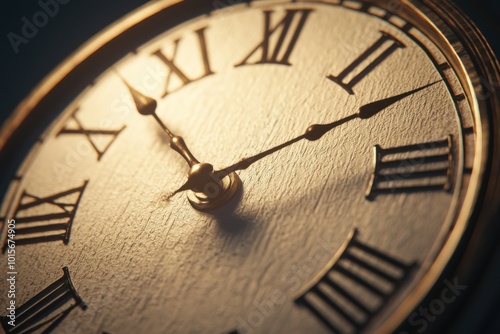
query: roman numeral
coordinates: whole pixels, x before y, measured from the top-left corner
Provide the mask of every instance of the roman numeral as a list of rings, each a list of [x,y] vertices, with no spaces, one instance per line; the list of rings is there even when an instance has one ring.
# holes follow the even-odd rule
[[[235,66],[240,66],[250,64],[274,64],[291,65],[289,58],[296,44],[302,30],[312,9],[288,9],[283,19],[271,29],[271,18],[273,14],[272,10],[263,11],[264,15],[264,34],[263,41],[256,46],[243,60]],[[248,62],[251,57],[259,51],[261,54],[260,59],[252,63]],[[280,31],[277,39],[272,38],[274,33]],[[294,20],[296,16],[298,19]]]
[[[452,148],[452,139],[449,135],[446,139],[442,140],[384,149],[377,145],[374,147],[375,165],[366,194],[367,199],[374,199],[377,195],[384,194],[406,193],[441,190],[449,190],[451,182]]]
[[[119,134],[125,127],[124,125],[119,129],[112,130],[106,129],[85,128],[77,117],[76,114],[79,109],[78,108],[74,110],[65,126],[58,132],[56,136],[65,135],[80,135],[85,137],[97,155],[97,160],[100,160],[104,154],[109,148]]]
[[[179,89],[190,83],[201,79],[214,73],[211,68],[208,56],[207,45],[205,37],[205,31],[207,27],[202,28],[194,31],[197,37],[200,54],[200,60],[203,65],[203,71],[200,76],[191,79],[176,63],[176,59],[177,51],[180,39],[175,39],[172,55],[168,56],[159,49],[153,52],[152,54],[162,61],[168,68],[168,72],[166,78],[165,90],[164,91],[162,97],[164,97],[178,89]],[[175,89],[171,89],[171,79],[174,74],[180,83]]]
[[[74,188],[45,197],[38,197],[24,190],[17,204],[13,217],[16,222],[15,238],[16,246],[57,241],[62,241],[66,244],[68,244],[72,225],[79,203],[88,181],[85,181],[82,186]],[[3,252],[7,246],[7,240],[4,241]]]
[[[357,84],[372,71],[398,49],[405,48],[404,44],[388,33],[382,31],[382,36],[337,76],[329,75],[328,78],[336,83],[346,90],[350,95],[354,94],[353,88]]]
[[[68,268],[64,267],[62,277],[50,285],[28,301],[16,309],[16,318],[15,327],[7,323],[11,320],[7,317],[1,317],[1,323],[6,333],[18,334],[36,333],[51,333],[66,317],[69,313],[77,307],[79,307],[84,311],[87,307],[78,294],[73,286]]]
[[[364,243],[359,240],[357,230],[353,229],[342,246],[334,257],[316,277],[298,296],[294,301],[298,304],[305,307],[335,333],[349,333],[361,331],[396,292],[406,280],[414,267],[415,263],[407,264]]]

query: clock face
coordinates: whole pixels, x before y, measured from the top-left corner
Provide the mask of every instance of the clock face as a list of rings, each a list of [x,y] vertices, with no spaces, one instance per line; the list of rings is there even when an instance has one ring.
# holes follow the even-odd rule
[[[402,6],[379,7],[369,2],[263,2],[232,6],[193,17],[154,36],[146,35],[148,41],[106,65],[85,89],[71,90],[71,101],[54,111],[59,114],[32,146],[4,194],[2,215],[6,220],[2,241],[5,259],[14,259],[15,297],[0,303],[4,311],[14,299],[16,309],[15,328],[3,317],[3,329],[21,333],[32,328],[57,332],[162,333],[315,333],[372,331],[382,325],[402,305],[409,302],[412,292],[424,281],[442,253],[462,233],[476,187],[480,164],[480,117],[474,113],[468,93],[448,55],[429,32],[407,18],[417,14]],[[214,167],[213,182],[195,182],[194,171],[201,161]],[[203,197],[209,209],[195,205]]]

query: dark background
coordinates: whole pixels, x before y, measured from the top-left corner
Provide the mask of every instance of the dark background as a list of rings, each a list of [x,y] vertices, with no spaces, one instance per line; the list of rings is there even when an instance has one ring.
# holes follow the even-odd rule
[[[26,95],[52,70],[84,42],[117,19],[148,1],[144,0],[59,0],[68,3],[59,5],[58,13],[49,19],[46,25],[38,29],[38,33],[25,44],[19,45],[19,53],[15,53],[7,36],[11,32],[21,35],[22,20],[25,16],[31,23],[34,14],[42,9],[37,0],[1,0],[0,9],[0,51],[1,84],[0,91],[0,124],[4,121]],[[451,333],[500,333],[500,246],[496,253],[492,255],[490,265],[484,274],[478,290],[474,289],[473,298],[468,302],[466,307],[447,327]],[[492,46],[497,55],[500,55],[500,0],[454,0],[459,6],[478,26]],[[45,3],[56,0],[40,0]],[[236,0],[228,0],[223,2],[231,3]]]
[[[41,9],[39,1],[45,2],[54,0],[2,0],[0,7],[1,40],[0,47],[1,63],[0,123],[13,111],[17,105],[47,74],[73,51],[88,39],[119,18],[132,10],[149,1],[146,0],[63,0],[69,3],[60,6],[59,11],[54,17],[50,18],[45,26],[38,29],[38,33],[25,44],[19,45],[19,53],[15,53],[7,36],[10,31],[21,36],[22,18],[26,17],[32,22],[33,15]],[[454,0],[458,5],[476,22],[494,48],[497,54],[500,54],[500,4],[498,0]],[[228,4],[236,0],[227,0]]]

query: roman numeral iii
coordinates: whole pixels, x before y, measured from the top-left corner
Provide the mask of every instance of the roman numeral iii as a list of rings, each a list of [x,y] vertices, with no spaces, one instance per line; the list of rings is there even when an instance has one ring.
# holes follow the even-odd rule
[[[385,60],[398,49],[405,48],[405,45],[396,38],[388,33],[381,31],[382,36],[348,66],[339,75],[329,75],[328,78],[342,87],[350,94],[354,94],[354,87],[364,78],[380,65]]]
[[[366,194],[367,199],[373,200],[377,195],[386,194],[406,193],[441,190],[449,190],[451,183],[452,147],[452,137],[450,136],[442,140],[402,146],[384,149],[377,145],[374,148],[374,171],[371,177]]]
[[[270,10],[263,11],[264,17],[264,34],[262,42],[252,49],[248,55],[239,63],[234,66],[239,66],[251,64],[272,64],[291,65],[289,58],[303,29],[308,17],[312,10],[310,9],[289,9],[279,23],[272,27],[271,23],[274,12]],[[249,63],[250,58],[260,52],[260,58]]]
[[[347,333],[358,332],[363,329],[397,291],[406,280],[416,264],[412,263],[407,264],[392,256],[374,248],[359,240],[357,230],[353,229],[349,234],[346,240],[332,259],[316,277],[298,295],[295,300],[297,304],[306,308],[335,333]]]
[[[47,287],[35,296],[16,309],[16,318],[15,327],[9,324],[10,318],[6,317],[2,317],[0,321],[6,333],[18,334],[37,333],[48,334],[55,330],[58,325],[65,319],[67,315],[77,307],[79,307],[84,311],[87,307],[78,294],[73,286],[68,268],[64,267],[62,277]]]
[[[202,28],[194,31],[199,47],[199,60],[202,64],[203,69],[201,74],[194,78],[189,76],[185,73],[186,69],[181,69],[176,63],[176,57],[180,39],[176,39],[174,42],[174,47],[171,56],[169,56],[159,49],[153,52],[152,55],[157,57],[161,62],[167,66],[168,70],[164,91],[162,97],[164,97],[178,89],[179,89],[190,83],[201,79],[214,73],[210,66],[205,35],[206,26]],[[171,79],[174,75],[181,83],[174,89],[171,88]]]
[[[84,181],[83,185],[44,197],[37,196],[30,193],[25,190],[19,199],[15,210],[12,216],[16,222],[16,236],[15,238],[16,246],[56,241],[63,241],[66,245],[69,241],[72,225],[79,203],[88,181]],[[4,242],[3,250],[5,251],[7,244]]]

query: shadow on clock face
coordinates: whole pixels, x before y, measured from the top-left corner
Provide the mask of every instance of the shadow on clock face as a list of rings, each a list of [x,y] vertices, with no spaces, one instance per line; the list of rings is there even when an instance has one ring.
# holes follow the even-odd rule
[[[230,235],[242,235],[249,231],[255,225],[252,221],[252,217],[245,217],[235,212],[236,208],[240,204],[242,197],[243,192],[242,188],[240,188],[229,203],[223,207],[215,210],[208,214],[216,220],[218,228],[223,232]]]

